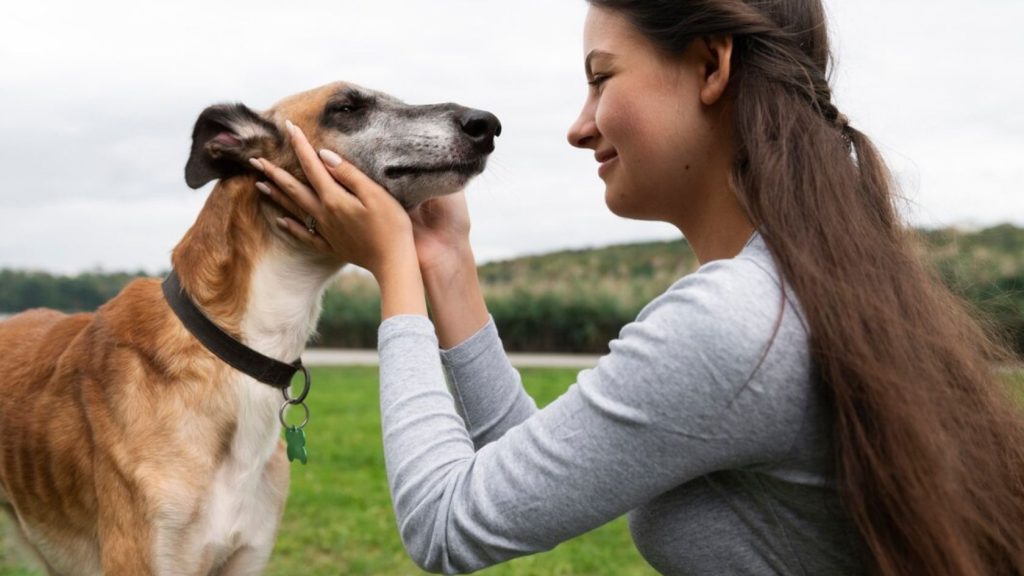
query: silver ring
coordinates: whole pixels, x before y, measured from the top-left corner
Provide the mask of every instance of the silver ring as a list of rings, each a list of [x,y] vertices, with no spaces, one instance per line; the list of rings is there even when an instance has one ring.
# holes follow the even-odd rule
[[[297,364],[297,369],[303,373],[304,379],[304,384],[301,393],[296,397],[292,397],[290,393],[290,385],[281,389],[283,396],[287,403],[295,405],[296,404],[302,404],[305,400],[311,388],[311,376],[307,368],[299,361]]]
[[[307,231],[311,234],[317,234],[316,225],[316,221],[312,215],[307,215],[304,221]]]
[[[287,429],[293,426],[287,423],[285,417],[285,413],[288,407],[296,404],[286,401],[282,405],[279,411],[279,419],[283,427]],[[302,407],[304,411],[304,419],[301,423],[293,428],[302,429],[309,422],[310,412],[308,406],[303,403],[297,405]]]

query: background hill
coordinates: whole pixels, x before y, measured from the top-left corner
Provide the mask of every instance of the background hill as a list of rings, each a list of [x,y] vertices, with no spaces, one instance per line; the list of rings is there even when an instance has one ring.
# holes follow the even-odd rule
[[[478,268],[488,303],[509,350],[584,352],[604,352],[621,327],[633,319],[642,307],[680,277],[697,269],[698,263],[688,244],[681,240],[612,246],[598,249],[564,251],[485,264]],[[976,231],[920,230],[920,255],[932,264],[946,284],[975,304],[978,312],[1009,335],[1018,352],[1024,355],[1024,230],[1009,224]],[[94,310],[140,273],[91,273],[67,277],[24,271],[0,270],[0,313],[11,313],[41,305],[67,311]],[[375,347],[379,312],[379,293],[371,277],[354,269],[340,274],[326,295],[317,345],[345,347]]]

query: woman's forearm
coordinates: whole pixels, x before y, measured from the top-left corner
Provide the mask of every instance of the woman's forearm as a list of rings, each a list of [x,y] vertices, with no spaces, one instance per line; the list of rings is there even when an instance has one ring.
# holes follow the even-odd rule
[[[471,248],[467,245],[460,249],[442,265],[422,270],[422,276],[438,337],[440,346],[446,349],[451,348],[464,341],[477,332],[488,323],[489,317],[478,279],[475,260]]]
[[[423,281],[416,260],[414,251],[411,259],[399,259],[379,272],[377,278],[381,293],[381,308],[382,320],[395,316],[409,314],[427,316],[427,311]]]

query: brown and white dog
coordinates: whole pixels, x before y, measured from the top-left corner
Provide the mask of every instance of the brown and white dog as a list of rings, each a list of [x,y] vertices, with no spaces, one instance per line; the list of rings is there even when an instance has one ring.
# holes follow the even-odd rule
[[[0,323],[0,507],[10,514],[19,533],[52,575],[231,575],[260,573],[268,562],[289,484],[289,466],[280,437],[281,392],[234,370],[209,352],[186,330],[164,300],[159,280],[136,280],[95,313],[68,315],[49,310],[30,310]],[[193,189],[219,178],[193,226],[174,250],[171,258],[183,286],[203,312],[223,330],[259,353],[287,362],[299,357],[317,322],[324,287],[341,264],[302,246],[273,224],[283,211],[254,188],[259,176],[247,160],[263,156],[302,178],[300,167],[283,134],[286,119],[301,127],[315,147],[337,150],[410,208],[429,197],[455,192],[483,169],[501,126],[492,114],[451,104],[412,107],[388,95],[339,82],[288,98],[261,114],[240,105],[217,105],[204,110],[196,124],[185,179]]]

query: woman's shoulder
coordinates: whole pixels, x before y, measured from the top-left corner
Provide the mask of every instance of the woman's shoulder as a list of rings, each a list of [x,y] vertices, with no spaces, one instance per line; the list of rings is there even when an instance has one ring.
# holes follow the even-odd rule
[[[645,307],[635,322],[621,332],[624,343],[642,341],[657,349],[657,355],[680,371],[693,370],[696,365],[706,366],[725,389],[741,387],[752,379],[778,381],[778,393],[803,395],[812,369],[809,332],[796,296],[776,269],[769,251],[760,237],[756,237],[734,258],[711,262],[673,284],[668,290]]]
[[[708,263],[678,281],[645,308],[635,321],[624,327],[618,340],[611,342],[611,357],[606,361],[609,367],[618,367],[617,360],[631,374],[640,376],[644,381],[659,382],[658,401],[672,407],[700,406],[699,412],[687,411],[691,418],[683,425],[688,433],[714,429],[720,437],[744,436],[753,430],[787,444],[803,421],[813,393],[809,338],[793,294],[777,271],[762,239],[754,238],[737,257]]]
[[[707,263],[673,283],[663,294],[651,302],[641,313],[637,320],[641,321],[653,314],[677,313],[694,322],[704,318],[711,324],[707,328],[716,331],[734,331],[757,334],[763,331],[756,329],[768,323],[773,327],[781,310],[784,319],[804,324],[802,312],[795,294],[780,273],[762,236],[756,232],[739,254],[732,258],[717,260]]]

